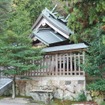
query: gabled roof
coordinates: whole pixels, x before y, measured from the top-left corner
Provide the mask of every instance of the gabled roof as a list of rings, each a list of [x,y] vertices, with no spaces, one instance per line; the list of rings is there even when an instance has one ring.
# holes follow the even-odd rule
[[[58,17],[56,15],[46,8],[44,9],[36,21],[35,24],[33,25],[33,27],[32,27],[33,30],[36,29],[37,27],[43,19],[45,19],[47,25],[48,24],[52,29],[54,29],[54,30],[57,31],[55,30],[55,27],[57,30],[60,31],[58,32],[59,34],[61,34],[62,35],[62,33],[65,34],[63,35],[65,38],[69,38],[69,36],[70,34],[73,34],[73,31],[70,30],[66,25],[64,21],[62,21],[63,19],[61,19]],[[62,32],[62,33],[59,33],[59,32]]]
[[[35,38],[39,40],[43,43],[49,46],[51,44],[65,41],[66,39],[66,38],[62,36],[58,33],[54,32],[54,30],[47,28],[49,29],[45,28],[44,29],[40,29],[36,32],[37,31],[33,31],[33,33],[35,36]]]
[[[47,52],[52,52],[63,51],[67,50],[65,51],[70,50],[68,51],[72,50],[83,49],[85,49],[89,47],[83,43],[78,43],[80,44],[72,44],[59,46],[51,47],[44,48],[42,51]]]

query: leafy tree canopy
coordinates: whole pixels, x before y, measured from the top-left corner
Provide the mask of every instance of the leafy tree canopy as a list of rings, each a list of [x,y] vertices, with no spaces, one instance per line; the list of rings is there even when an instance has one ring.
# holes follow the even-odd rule
[[[74,29],[75,35],[72,35],[70,38],[70,40],[72,40],[77,43],[79,42],[83,42],[84,41],[89,43],[94,39],[93,36],[93,30],[95,26],[99,23],[100,24],[100,28],[104,28],[105,29],[103,26],[105,25],[105,18],[104,14],[105,10],[105,1],[103,0],[72,0],[74,1],[70,0],[68,1],[67,1],[69,6],[65,8],[68,13],[70,13],[69,22],[68,20],[68,25],[73,31]]]
[[[15,7],[21,6],[20,5],[24,7],[25,10],[29,13],[29,17],[31,20],[31,24],[32,26],[34,22],[35,22],[39,15],[45,7],[49,8],[53,8],[51,7],[53,6],[51,0],[13,0],[14,2]]]
[[[0,35],[2,33],[4,28],[6,27],[5,22],[8,17],[9,13],[11,10],[11,2],[12,4],[11,0],[0,0]]]
[[[5,18],[6,24],[5,30],[2,36],[0,36],[0,65],[3,69],[3,73],[12,77],[13,77],[14,82],[12,83],[15,83],[15,80],[16,76],[19,75],[23,75],[23,74],[32,70],[40,69],[40,68],[39,64],[34,61],[41,59],[42,58],[42,54],[41,49],[37,48],[32,48],[31,41],[30,37],[29,36],[31,31],[31,27],[34,20],[39,14],[42,8],[38,8],[41,7],[46,8],[43,6],[47,5],[45,4],[46,2],[49,3],[45,0],[46,1],[38,0],[13,0],[11,7],[12,9],[8,16],[9,16],[7,20]],[[13,99],[15,96],[15,84],[13,86]],[[33,12],[31,11],[33,8]],[[38,11],[38,15],[37,13]]]
[[[68,13],[70,13],[69,22],[68,20],[68,25],[73,31],[74,29],[75,34],[70,37],[70,40],[72,40],[76,43],[81,42],[85,42],[89,44],[88,53],[86,56],[86,61],[83,67],[86,73],[91,76],[96,78],[97,76],[98,82],[94,81],[94,83],[90,85],[90,89],[103,91],[104,90],[105,92],[105,88],[100,88],[100,84],[104,84],[101,86],[105,86],[105,83],[102,81],[105,81],[104,77],[105,71],[105,46],[104,41],[105,43],[104,37],[105,39],[105,4],[105,0],[70,0],[71,1],[66,1],[70,6],[67,7],[69,8],[65,8]]]

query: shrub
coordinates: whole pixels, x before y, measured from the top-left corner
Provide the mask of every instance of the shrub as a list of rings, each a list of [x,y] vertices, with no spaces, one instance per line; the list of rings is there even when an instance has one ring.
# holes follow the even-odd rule
[[[78,94],[77,101],[86,101],[87,99],[84,91],[82,91]]]

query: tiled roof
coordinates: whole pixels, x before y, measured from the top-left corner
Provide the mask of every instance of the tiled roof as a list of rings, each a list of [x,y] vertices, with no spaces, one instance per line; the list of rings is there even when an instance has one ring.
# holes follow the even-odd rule
[[[40,30],[36,32],[37,31],[33,31],[33,33],[37,39],[41,41],[43,43],[47,45],[59,42],[65,41],[67,39],[65,38],[58,33],[55,32],[51,29],[40,29]]]
[[[83,49],[88,48],[88,46],[83,43],[80,43],[76,44],[71,44],[59,46],[51,47],[44,48],[42,51],[47,52],[54,52],[59,51],[70,50]]]

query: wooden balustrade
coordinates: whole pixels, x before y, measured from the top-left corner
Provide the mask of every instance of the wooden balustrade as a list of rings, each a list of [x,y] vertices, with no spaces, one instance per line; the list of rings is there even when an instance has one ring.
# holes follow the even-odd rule
[[[57,54],[49,55],[45,55],[42,60],[38,61],[35,61],[34,64],[38,63],[40,67],[39,68],[41,69],[35,70],[30,70],[30,72],[24,73],[24,75],[29,76],[62,76],[60,75],[65,76],[82,76],[82,75],[84,76],[85,74],[83,70],[81,69],[80,65],[84,63],[85,56],[85,52],[77,53],[78,52],[74,53],[70,52],[71,53]]]

